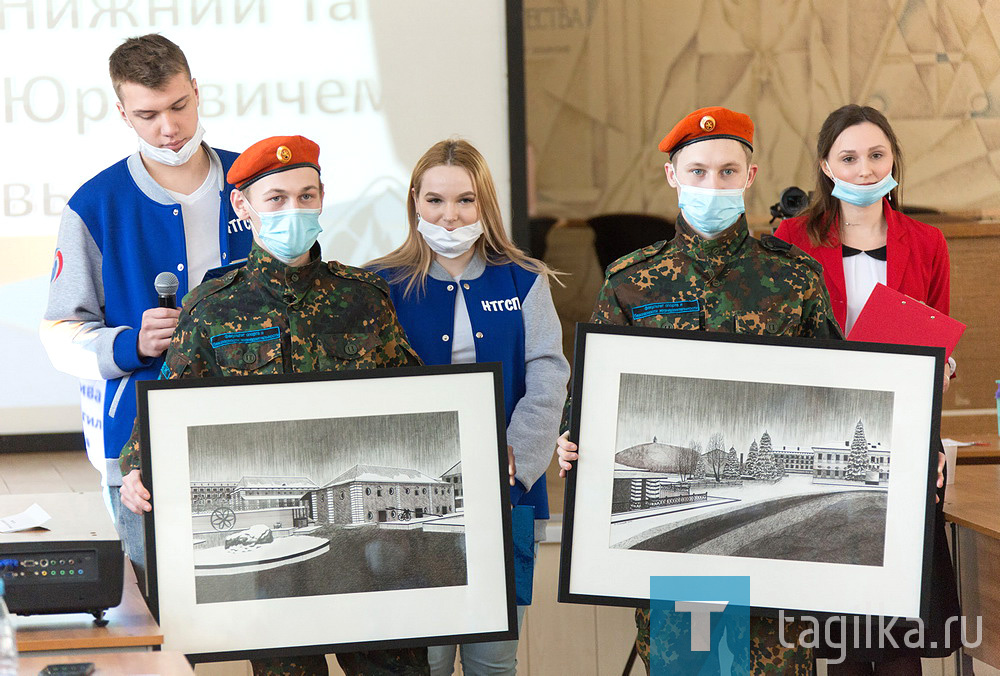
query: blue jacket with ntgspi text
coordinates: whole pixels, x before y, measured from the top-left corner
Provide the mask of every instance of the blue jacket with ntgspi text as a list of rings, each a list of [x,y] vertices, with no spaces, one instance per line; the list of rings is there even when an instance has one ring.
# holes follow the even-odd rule
[[[478,279],[461,279],[465,301],[475,338],[476,362],[501,362],[506,420],[509,426],[514,408],[525,393],[525,329],[520,308],[539,275],[513,264],[500,265],[487,265]],[[404,296],[405,283],[392,283],[394,270],[381,270],[380,274],[390,283],[390,295],[408,340],[426,365],[451,364],[457,288],[455,281],[443,281],[427,276],[425,291]],[[510,490],[511,504],[534,506],[536,519],[547,519],[549,515],[545,476],[543,472],[528,491],[519,480]]]
[[[178,301],[200,280],[188,280],[185,236],[182,207],[150,176],[137,152],[99,173],[75,193],[62,213],[48,304],[41,329],[42,340],[56,368],[86,380],[81,387],[88,454],[110,485],[121,484],[116,458],[129,438],[136,412],[135,381],[156,378],[163,359],[143,359],[137,352],[137,339],[143,311],[159,304],[153,283],[158,272],[171,271],[179,278]],[[219,243],[223,266],[246,257],[252,241],[251,229],[234,214],[228,198],[233,186],[220,179]],[[224,177],[238,154],[204,146]]]

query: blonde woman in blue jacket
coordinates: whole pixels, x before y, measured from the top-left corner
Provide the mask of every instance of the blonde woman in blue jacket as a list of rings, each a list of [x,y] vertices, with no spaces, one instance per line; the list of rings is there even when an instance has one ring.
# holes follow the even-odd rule
[[[569,366],[561,352],[561,329],[548,286],[555,273],[540,261],[526,256],[512,243],[504,229],[493,181],[484,157],[467,141],[453,139],[436,143],[419,159],[412,173],[407,201],[408,237],[398,249],[367,264],[389,282],[393,302],[410,343],[426,364],[502,362],[512,503],[515,526],[515,550],[533,552],[549,515],[545,478],[566,395]],[[516,673],[517,640],[461,645],[462,669],[466,676]],[[457,646],[430,647],[431,676],[451,675]],[[516,567],[519,625],[530,598],[532,567],[530,563]],[[535,528],[517,529],[517,523],[533,515]]]

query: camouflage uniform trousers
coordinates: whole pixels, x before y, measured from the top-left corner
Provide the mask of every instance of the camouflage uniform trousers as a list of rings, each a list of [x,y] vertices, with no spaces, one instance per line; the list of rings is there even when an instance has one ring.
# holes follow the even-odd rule
[[[335,657],[347,676],[430,676],[426,648],[405,648],[403,649],[339,653]],[[329,673],[325,654],[256,660],[251,661],[254,676],[324,676]]]
[[[738,622],[728,625],[727,630],[736,630],[736,635],[729,635],[727,645],[733,653],[733,674],[813,676],[815,667],[813,650],[797,645],[799,634],[808,627],[801,623],[787,623],[783,633],[783,641],[796,647],[788,648],[782,645],[776,618],[749,617],[747,622]],[[694,672],[690,666],[682,664],[677,650],[672,648],[682,636],[685,646],[679,646],[683,653],[689,652],[689,632],[690,615],[686,613],[669,613],[664,619],[664,630],[654,643],[650,639],[651,614],[649,609],[637,609],[635,615],[637,630],[636,647],[648,674],[655,676],[688,676]]]

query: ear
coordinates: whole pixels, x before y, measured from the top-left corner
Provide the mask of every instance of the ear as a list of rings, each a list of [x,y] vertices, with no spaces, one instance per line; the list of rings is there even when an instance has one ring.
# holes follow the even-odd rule
[[[416,214],[419,219],[420,217],[419,210],[417,200],[417,194],[415,188],[411,188],[411,196],[413,200],[414,204],[414,209]]]
[[[668,162],[664,164],[664,169],[667,181],[670,186],[674,188],[678,188],[678,182],[676,178],[676,171],[672,164]]]
[[[243,193],[234,188],[231,192],[230,197],[230,201],[234,211],[238,217],[244,220],[251,220],[251,216],[250,211],[247,205],[247,200]]]
[[[832,171],[830,170],[828,161],[825,159],[821,159],[819,163],[819,167],[824,174],[832,180],[833,176]]]
[[[758,165],[752,163],[748,168],[748,178],[746,186],[748,189],[753,184],[758,171]]]
[[[121,118],[130,129],[134,129],[134,128],[131,122],[128,118],[120,101],[116,101],[115,104]]]
[[[194,90],[196,106],[200,104],[200,95],[198,86],[196,78],[191,78],[191,84]]]

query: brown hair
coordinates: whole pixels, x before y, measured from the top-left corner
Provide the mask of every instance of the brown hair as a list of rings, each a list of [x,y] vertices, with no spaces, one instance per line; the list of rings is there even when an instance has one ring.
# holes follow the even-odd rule
[[[138,84],[153,90],[158,90],[164,87],[169,79],[180,73],[185,73],[187,77],[191,78],[190,70],[185,55],[177,45],[161,35],[155,33],[137,37],[128,38],[114,50],[109,58],[109,71],[113,86],[117,95],[121,100],[121,86],[128,82]]]
[[[903,160],[897,137],[885,116],[872,107],[849,104],[835,110],[825,120],[820,130],[817,142],[816,171],[816,186],[809,205],[803,215],[806,219],[806,231],[813,246],[836,246],[839,241],[839,233],[833,229],[839,218],[839,200],[831,195],[835,183],[823,172],[822,164],[829,154],[833,145],[844,130],[852,126],[866,122],[874,124],[882,130],[889,141],[893,156],[892,176],[900,185],[893,189],[888,196],[893,208],[900,209]]]
[[[462,139],[449,139],[435,144],[417,161],[411,176],[407,197],[408,234],[402,245],[393,251],[368,263],[366,267],[378,270],[398,268],[391,279],[392,283],[406,282],[404,295],[409,296],[416,290],[423,290],[434,254],[417,229],[418,223],[416,197],[420,192],[422,178],[426,171],[436,166],[455,166],[464,168],[469,174],[473,184],[483,234],[474,245],[475,253],[489,265],[513,263],[529,271],[555,279],[558,273],[540,261],[524,254],[510,239],[504,229],[494,183],[486,161],[475,147]]]

